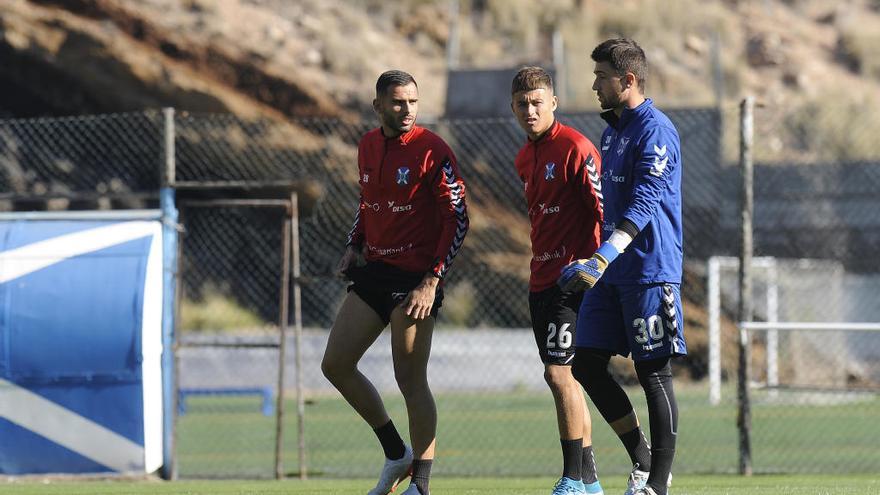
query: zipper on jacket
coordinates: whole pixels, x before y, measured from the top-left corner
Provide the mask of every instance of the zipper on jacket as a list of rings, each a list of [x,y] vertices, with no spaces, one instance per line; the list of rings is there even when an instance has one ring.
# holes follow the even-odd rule
[[[531,180],[532,180],[533,187],[537,187],[536,173],[537,175],[539,171],[538,147],[538,142],[531,142],[534,150],[534,167],[533,167]]]
[[[379,167],[379,178],[378,178],[380,190],[384,192],[384,184],[382,181],[385,159],[387,154],[388,142],[389,140],[383,136],[383,151]]]

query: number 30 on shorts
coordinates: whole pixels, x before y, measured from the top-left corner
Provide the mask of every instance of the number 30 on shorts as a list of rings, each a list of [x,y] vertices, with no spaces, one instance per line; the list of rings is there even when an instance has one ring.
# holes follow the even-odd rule
[[[567,349],[572,345],[573,337],[572,332],[567,331],[571,324],[569,323],[565,323],[559,328],[557,333],[557,327],[555,323],[550,323],[548,326],[548,334],[546,342],[546,349],[552,349],[556,348]]]
[[[651,315],[647,320],[643,318],[636,318],[633,322],[633,327],[636,331],[634,339],[638,344],[646,344],[651,340],[658,341],[663,339],[664,335],[664,322],[659,315]]]

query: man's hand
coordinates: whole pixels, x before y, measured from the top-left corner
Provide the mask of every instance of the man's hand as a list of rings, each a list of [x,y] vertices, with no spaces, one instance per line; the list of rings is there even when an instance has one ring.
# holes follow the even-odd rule
[[[436,293],[436,290],[440,279],[429,273],[423,279],[418,286],[409,293],[402,304],[405,313],[414,319],[419,320],[426,318],[430,315]]]
[[[346,247],[346,250],[337,265],[337,276],[343,279],[347,278],[346,271],[354,266],[362,266],[364,263],[362,252],[359,248],[351,245]]]
[[[558,280],[557,283],[564,292],[573,292],[585,290],[592,288],[603,274],[608,265],[607,259],[597,252],[591,258],[576,260],[564,267]]]

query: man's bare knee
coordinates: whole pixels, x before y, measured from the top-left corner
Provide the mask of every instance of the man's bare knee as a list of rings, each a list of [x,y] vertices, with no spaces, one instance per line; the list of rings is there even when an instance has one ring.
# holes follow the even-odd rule
[[[395,379],[402,394],[407,395],[418,392],[420,389],[427,388],[427,379],[426,374],[417,367],[407,366],[395,366]]]
[[[551,390],[557,391],[557,390],[561,391],[568,387],[573,378],[569,366],[552,366],[545,366],[544,378]]]
[[[355,373],[356,367],[350,364],[329,358],[325,355],[321,364],[321,369],[323,374],[331,383],[335,384],[349,377]]]

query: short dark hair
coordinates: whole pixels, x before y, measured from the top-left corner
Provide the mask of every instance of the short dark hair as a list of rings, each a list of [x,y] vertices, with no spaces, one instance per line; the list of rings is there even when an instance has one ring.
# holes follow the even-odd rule
[[[546,89],[553,90],[553,83],[551,75],[547,71],[542,68],[534,66],[527,66],[521,68],[513,78],[511,86],[511,95],[521,91],[530,91],[538,89]]]
[[[418,87],[416,82],[412,75],[406,72],[398,70],[389,70],[380,75],[376,83],[376,93],[377,97],[383,95],[388,88],[408,85],[413,84]]]
[[[648,74],[648,66],[645,54],[641,47],[633,39],[621,38],[607,40],[595,47],[591,54],[592,60],[598,63],[604,62],[608,62],[612,68],[616,71],[617,75],[622,76],[629,72],[633,73],[637,80],[639,86],[643,91]]]

